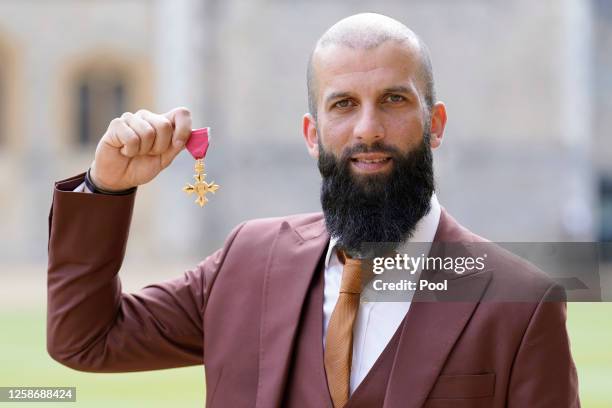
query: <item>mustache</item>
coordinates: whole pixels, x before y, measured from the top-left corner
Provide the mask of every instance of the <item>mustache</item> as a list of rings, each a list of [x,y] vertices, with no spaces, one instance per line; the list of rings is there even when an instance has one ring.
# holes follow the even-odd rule
[[[339,160],[344,163],[349,161],[352,156],[359,153],[384,153],[389,155],[393,159],[398,159],[404,156],[398,148],[389,145],[382,142],[375,142],[369,145],[363,143],[359,143],[349,147],[344,150]]]

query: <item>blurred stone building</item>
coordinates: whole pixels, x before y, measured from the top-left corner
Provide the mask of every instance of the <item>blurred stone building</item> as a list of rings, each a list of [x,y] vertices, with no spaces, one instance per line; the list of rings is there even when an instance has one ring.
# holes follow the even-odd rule
[[[181,104],[193,110],[194,127],[212,126],[213,139],[207,162],[207,175],[223,186],[203,211],[180,191],[191,178],[193,160],[184,152],[157,180],[139,189],[128,257],[135,261],[195,262],[217,247],[235,224],[249,218],[319,210],[319,176],[314,162],[307,155],[301,135],[301,118],[306,109],[305,68],[309,52],[320,34],[338,19],[360,11],[378,11],[406,23],[424,39],[432,53],[438,97],[447,103],[449,118],[443,146],[435,153],[439,197],[443,206],[474,231],[497,241],[595,240],[612,238],[612,143],[608,134],[612,124],[612,3],[606,0],[426,1],[360,1],[216,0],[42,1],[0,0],[0,223],[2,230],[0,267],[20,262],[45,263],[48,218],[53,182],[86,170],[93,158],[96,143],[113,117],[142,107],[161,113]]]

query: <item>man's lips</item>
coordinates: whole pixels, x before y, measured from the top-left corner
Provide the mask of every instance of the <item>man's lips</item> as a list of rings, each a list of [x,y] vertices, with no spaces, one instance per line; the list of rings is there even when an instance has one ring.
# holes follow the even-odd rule
[[[391,156],[385,154],[379,153],[362,153],[353,155],[350,159],[353,168],[360,172],[368,173],[372,172],[376,172],[384,170],[391,165],[392,160]]]

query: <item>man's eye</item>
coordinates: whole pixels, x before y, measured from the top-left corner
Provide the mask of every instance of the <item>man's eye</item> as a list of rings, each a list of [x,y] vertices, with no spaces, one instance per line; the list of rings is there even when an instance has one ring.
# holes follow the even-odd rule
[[[390,94],[392,95],[388,95],[386,99],[388,102],[395,103],[402,102],[406,99],[403,96],[395,94]]]
[[[341,100],[335,103],[334,106],[338,108],[348,108],[352,106],[352,101],[348,99],[343,99],[345,100]]]

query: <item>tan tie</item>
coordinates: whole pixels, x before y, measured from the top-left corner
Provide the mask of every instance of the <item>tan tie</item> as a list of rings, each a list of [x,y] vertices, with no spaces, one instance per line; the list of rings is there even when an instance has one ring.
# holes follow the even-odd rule
[[[350,373],[351,369],[353,337],[353,327],[359,305],[361,289],[361,270],[362,260],[350,258],[339,251],[338,256],[344,264],[339,296],[329,322],[326,336],[324,361],[328,384],[334,408],[341,408],[346,404],[349,398]]]

